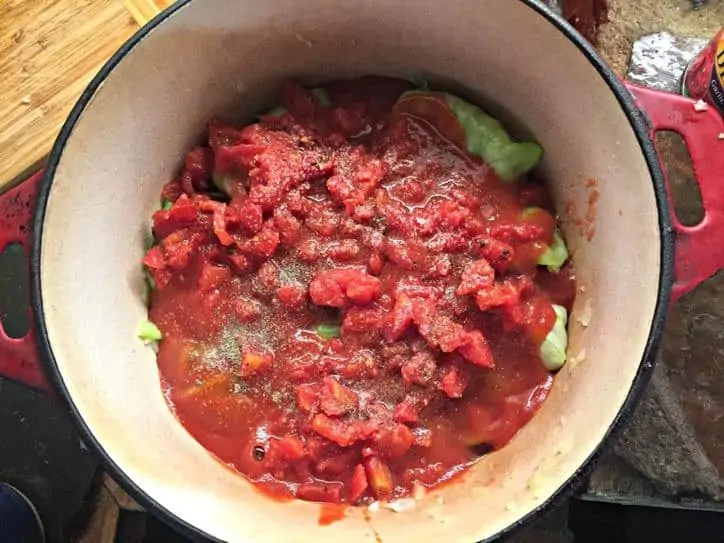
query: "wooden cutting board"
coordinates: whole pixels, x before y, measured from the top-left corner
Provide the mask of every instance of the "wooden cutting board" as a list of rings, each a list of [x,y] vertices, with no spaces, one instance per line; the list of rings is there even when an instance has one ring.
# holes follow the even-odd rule
[[[79,95],[100,67],[120,45],[142,25],[173,1],[165,0],[0,0],[0,190],[19,180],[41,164],[49,151],[62,123]]]

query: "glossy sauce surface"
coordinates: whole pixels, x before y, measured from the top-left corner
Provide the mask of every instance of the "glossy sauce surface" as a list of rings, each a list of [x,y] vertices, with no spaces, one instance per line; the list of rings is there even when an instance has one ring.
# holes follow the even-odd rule
[[[503,446],[534,415],[550,389],[553,377],[543,366],[537,350],[556,319],[550,303],[571,307],[576,288],[570,262],[556,275],[535,264],[557,225],[544,186],[534,178],[507,185],[486,165],[441,135],[447,131],[393,105],[409,85],[399,80],[371,77],[325,85],[329,105],[293,82],[285,85],[282,101],[286,111],[240,129],[211,121],[207,143],[191,151],[178,178],[164,186],[163,195],[174,205],[153,215],[155,244],[143,259],[155,283],[150,302],[150,318],[163,331],[157,360],[169,404],[187,430],[214,455],[275,496],[336,503],[358,503],[409,496],[453,478],[483,453]],[[229,196],[218,196],[211,175]]]

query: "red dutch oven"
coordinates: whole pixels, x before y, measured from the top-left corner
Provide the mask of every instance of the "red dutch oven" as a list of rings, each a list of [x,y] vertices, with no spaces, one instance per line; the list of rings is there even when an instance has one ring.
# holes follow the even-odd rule
[[[0,197],[0,248],[15,241],[29,250],[33,328],[23,339],[0,336],[0,374],[58,394],[74,419],[83,439],[105,463],[105,468],[143,506],[193,537],[236,542],[414,541],[439,540],[464,543],[494,539],[537,517],[545,507],[570,494],[589,470],[601,447],[627,419],[647,382],[659,348],[669,304],[724,266],[724,141],[724,122],[713,110],[697,111],[689,99],[623,84],[570,25],[531,0],[421,0],[414,2],[311,0],[181,0],[140,30],[108,61],[81,96],[62,129],[45,170]],[[536,138],[546,150],[543,165],[575,262],[580,290],[569,323],[569,357],[542,409],[505,448],[485,456],[456,481],[428,494],[405,511],[351,507],[341,521],[320,527],[318,503],[273,501],[214,459],[179,425],[164,401],[153,353],[135,337],[136,326],[146,313],[139,262],[149,221],[159,190],[211,115],[234,111],[242,121],[273,103],[282,77],[295,76],[308,83],[366,74],[402,75],[411,73],[471,98]],[[697,226],[683,226],[672,212],[653,136],[658,129],[679,132],[688,145],[702,196],[705,216]]]

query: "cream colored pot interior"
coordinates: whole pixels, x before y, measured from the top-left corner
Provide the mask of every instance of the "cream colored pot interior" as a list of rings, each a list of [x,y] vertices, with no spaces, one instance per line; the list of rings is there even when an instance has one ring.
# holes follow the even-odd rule
[[[49,338],[62,379],[85,423],[111,459],[149,497],[181,519],[221,540],[237,542],[287,542],[440,541],[468,543],[494,535],[544,503],[592,454],[621,408],[638,368],[651,327],[659,283],[660,243],[652,182],[634,132],[611,91],[581,52],[557,29],[524,3],[510,0],[419,0],[415,2],[310,0],[198,0],[186,6],[144,38],[112,71],[86,108],[65,147],[50,193],[43,231],[41,263],[42,296]],[[545,168],[574,253],[581,289],[571,321],[571,360],[558,376],[552,394],[540,413],[506,448],[483,458],[467,476],[422,500],[412,510],[396,513],[382,507],[365,520],[362,509],[352,509],[344,520],[320,528],[318,504],[275,502],[259,494],[246,481],[216,461],[184,431],[164,403],[153,353],[135,337],[135,327],[145,315],[140,261],[145,233],[162,184],[171,177],[184,153],[213,114],[234,112],[243,120],[273,103],[282,75],[326,79],[368,74],[420,74],[432,81],[442,81],[508,116],[538,139],[546,151]],[[601,198],[590,208],[595,188],[587,180],[594,179]]]

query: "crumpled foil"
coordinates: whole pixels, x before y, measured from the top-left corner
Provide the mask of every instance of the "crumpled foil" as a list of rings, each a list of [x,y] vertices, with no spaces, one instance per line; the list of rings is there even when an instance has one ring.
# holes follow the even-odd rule
[[[547,6],[553,11],[559,15],[562,15],[562,1],[564,0],[541,0],[541,2]]]
[[[672,92],[679,93],[681,88],[680,79],[688,63],[707,45],[707,40],[703,39],[687,37],[678,37],[666,32],[661,32],[644,36],[634,43],[628,72],[626,78],[632,82],[655,89]]]

